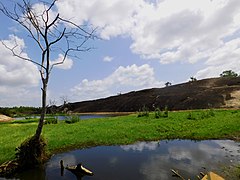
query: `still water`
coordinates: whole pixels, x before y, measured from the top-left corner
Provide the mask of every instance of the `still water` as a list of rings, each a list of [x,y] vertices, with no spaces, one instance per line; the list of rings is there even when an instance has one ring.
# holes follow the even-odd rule
[[[111,114],[82,114],[80,115],[79,116],[80,120],[84,120],[89,119],[97,118],[112,117],[117,115]],[[64,120],[72,116],[65,116],[59,115],[54,117],[57,118],[59,120]],[[17,120],[23,120],[27,118],[24,117],[17,117],[13,119]],[[28,116],[30,117],[26,117],[29,118],[40,118],[40,116]],[[46,117],[48,117],[47,115]]]
[[[140,142],[131,145],[115,146],[102,146],[68,152],[54,155],[45,165],[42,169],[37,169],[26,172],[16,178],[25,180],[29,179],[40,180],[46,179],[51,180],[60,179],[58,180],[77,179],[71,172],[65,170],[62,177],[61,174],[59,162],[63,159],[65,165],[75,165],[80,162],[89,169],[94,172],[94,177],[86,176],[81,179],[86,180],[159,180],[178,179],[172,176],[171,168],[177,170],[186,178],[196,179],[196,175],[201,172],[214,171],[221,174],[221,169],[225,166],[236,164],[240,162],[240,143],[228,140],[218,140],[198,141],[196,142],[188,140],[172,140],[174,141]]]
[[[97,118],[112,117],[115,115],[107,114],[81,114],[83,115],[79,115],[79,118],[82,120],[90,119]],[[57,116],[55,117],[59,120],[64,120],[72,116]]]

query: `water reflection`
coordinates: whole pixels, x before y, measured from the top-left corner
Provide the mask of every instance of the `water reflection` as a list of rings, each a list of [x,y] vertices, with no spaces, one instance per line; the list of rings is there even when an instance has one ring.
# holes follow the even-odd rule
[[[62,159],[65,165],[75,165],[81,162],[85,166],[94,172],[94,176],[90,177],[86,176],[81,179],[86,180],[131,180],[135,179],[142,180],[177,179],[172,176],[171,169],[177,169],[186,178],[196,179],[196,175],[200,172],[214,171],[221,174],[219,171],[223,166],[235,164],[240,162],[240,144],[229,140],[223,140],[203,141],[195,142],[187,140],[176,140],[172,141],[148,142],[141,142],[130,145],[120,146],[105,146],[73,151],[56,155],[51,158],[46,164],[43,170],[39,169],[33,173],[40,175],[33,179],[77,179],[72,173],[65,170],[62,177],[59,163]],[[26,173],[18,176],[19,179],[27,179],[32,176]]]

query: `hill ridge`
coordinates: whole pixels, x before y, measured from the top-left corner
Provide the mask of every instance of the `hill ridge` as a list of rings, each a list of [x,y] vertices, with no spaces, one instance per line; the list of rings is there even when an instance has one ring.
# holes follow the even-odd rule
[[[233,108],[239,108],[240,106],[237,102],[238,100],[240,103],[240,93],[235,93],[240,91],[240,77],[230,78],[212,78],[178,84],[166,87],[161,88],[157,88],[145,89],[137,91],[133,91],[126,93],[99,99],[79,102],[69,103],[64,106],[61,106],[61,109],[66,108],[68,111],[81,113],[84,112],[136,112],[145,105],[149,110],[153,110],[157,107],[163,109],[166,105],[169,110],[178,110],[195,109],[218,108],[223,108],[225,107],[230,108],[227,102],[235,99],[236,101]]]

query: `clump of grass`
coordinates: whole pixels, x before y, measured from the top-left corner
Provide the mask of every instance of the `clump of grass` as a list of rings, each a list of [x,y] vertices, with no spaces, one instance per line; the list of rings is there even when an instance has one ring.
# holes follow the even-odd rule
[[[146,108],[145,104],[143,107],[139,109],[137,117],[149,117],[149,110],[147,106]]]
[[[211,109],[210,110],[204,111],[201,112],[201,119],[210,118],[210,117],[214,117],[215,115],[214,111]]]
[[[70,124],[76,123],[80,121],[80,117],[76,115],[77,116],[71,116],[67,117],[67,120],[66,118],[65,123]]]
[[[45,124],[57,124],[58,123],[58,119],[55,117],[47,117],[49,118],[45,118],[44,123]]]
[[[168,116],[168,109],[166,105],[163,111],[160,110],[160,108],[156,108],[155,111],[155,118],[162,118],[160,117],[167,118]]]
[[[193,112],[188,112],[187,117],[187,119],[192,120],[196,120],[196,118]]]
[[[213,110],[211,109],[207,110],[202,110],[200,113],[191,111],[189,113],[188,111],[187,118],[187,119],[192,120],[196,120],[210,118],[215,116],[215,114]]]

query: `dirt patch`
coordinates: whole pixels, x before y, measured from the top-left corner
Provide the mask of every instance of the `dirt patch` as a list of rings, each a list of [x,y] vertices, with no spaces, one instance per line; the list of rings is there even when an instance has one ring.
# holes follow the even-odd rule
[[[0,122],[5,122],[13,120],[14,119],[5,115],[0,115]]]
[[[230,97],[229,99],[227,98],[228,100],[225,101],[225,105],[222,107],[229,108],[238,108],[236,109],[240,108],[240,90],[236,90],[238,91],[232,91],[234,92],[230,93]]]

